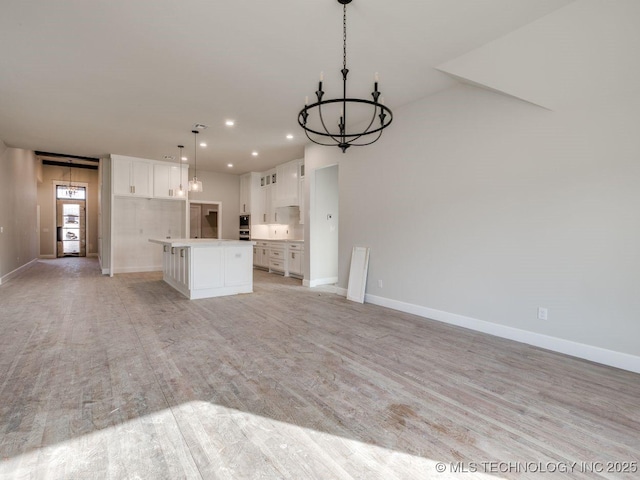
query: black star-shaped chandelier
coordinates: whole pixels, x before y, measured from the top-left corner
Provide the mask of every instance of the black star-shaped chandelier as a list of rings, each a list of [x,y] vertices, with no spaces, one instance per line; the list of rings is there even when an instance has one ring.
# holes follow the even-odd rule
[[[343,79],[343,98],[323,99],[323,75],[321,74],[318,89],[315,93],[318,101],[309,105],[307,96],[304,107],[298,115],[298,121],[309,139],[314,143],[327,146],[337,146],[342,149],[343,153],[351,146],[363,146],[372,144],[380,138],[383,130],[391,124],[393,117],[391,110],[385,106],[378,87],[378,75],[375,76],[372,100],[347,97],[347,78],[349,71],[347,67],[346,56],[347,49],[346,6],[353,0],[337,0],[343,7],[343,67],[341,71]],[[372,110],[371,118],[366,128],[356,132],[347,130],[347,116],[352,107],[358,106],[359,113],[363,104]],[[327,110],[329,104],[338,104],[341,108],[337,128],[333,130],[327,126],[323,112],[323,107]]]

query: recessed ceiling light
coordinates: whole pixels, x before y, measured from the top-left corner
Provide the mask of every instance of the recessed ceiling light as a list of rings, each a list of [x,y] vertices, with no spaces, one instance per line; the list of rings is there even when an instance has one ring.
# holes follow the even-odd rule
[[[252,154],[252,156],[258,156],[258,152],[257,151],[253,151]]]
[[[235,122],[232,120],[226,120],[225,124],[227,125],[225,126],[234,126]]]
[[[286,138],[290,140],[294,138],[295,137],[291,134],[287,134],[286,137]]]
[[[174,156],[170,155],[164,155],[164,160],[167,160],[172,161],[176,158]]]
[[[187,161],[188,159],[188,157],[184,156],[180,159],[183,161]]]
[[[234,164],[231,163],[227,164],[227,166],[228,168],[232,168],[234,166],[232,165]]]
[[[197,123],[193,125],[192,129],[199,130],[203,130],[207,128],[208,128],[208,126],[203,124]]]
[[[207,144],[205,142],[201,142],[200,145],[202,147],[207,147]]]

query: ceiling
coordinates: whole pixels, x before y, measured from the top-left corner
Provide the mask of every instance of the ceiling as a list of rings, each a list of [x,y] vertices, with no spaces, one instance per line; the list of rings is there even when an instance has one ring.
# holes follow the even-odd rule
[[[192,162],[194,146],[192,127],[195,123],[209,125],[198,137],[209,145],[198,149],[198,169],[237,174],[262,170],[303,156],[306,139],[296,119],[306,96],[313,96],[322,70],[327,98],[340,95],[342,59],[342,6],[335,0],[237,0],[224,2],[205,0],[157,0],[150,2],[123,0],[11,0],[3,2],[0,20],[0,138],[11,147],[99,158],[111,153],[161,160],[166,156],[178,156],[177,144],[185,144],[185,153]],[[453,85],[456,77],[436,68],[569,4],[568,0],[355,0],[348,7],[348,42],[349,92],[352,96],[370,96],[374,73],[379,72],[381,89],[387,106],[394,109]],[[224,126],[227,119],[236,121],[233,127]]]

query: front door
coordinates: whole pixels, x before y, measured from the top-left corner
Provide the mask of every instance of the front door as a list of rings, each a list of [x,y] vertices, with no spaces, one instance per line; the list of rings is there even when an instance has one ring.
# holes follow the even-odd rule
[[[57,239],[57,257],[72,256],[86,256],[86,193],[84,187],[76,187],[75,192],[69,192],[65,186],[57,186],[56,215]]]

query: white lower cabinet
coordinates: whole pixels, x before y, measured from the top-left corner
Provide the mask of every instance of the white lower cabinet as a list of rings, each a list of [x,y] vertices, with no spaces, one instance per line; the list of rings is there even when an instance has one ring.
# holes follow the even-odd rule
[[[283,243],[272,243],[269,250],[269,270],[284,273],[286,272],[285,263],[285,249]]]
[[[270,250],[269,242],[261,241],[257,241],[253,248],[254,252],[254,256],[253,261],[254,266],[261,268],[269,269],[269,248]]]
[[[303,245],[299,243],[289,243],[287,246],[287,271],[289,275],[303,276],[303,251],[304,253]]]
[[[258,240],[254,246],[253,251],[253,263],[254,267],[265,269],[271,272],[283,274],[289,276],[304,277],[304,243],[292,241],[264,241]]]

